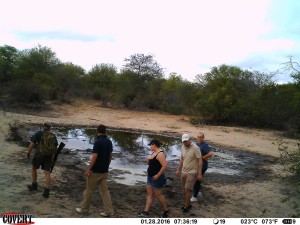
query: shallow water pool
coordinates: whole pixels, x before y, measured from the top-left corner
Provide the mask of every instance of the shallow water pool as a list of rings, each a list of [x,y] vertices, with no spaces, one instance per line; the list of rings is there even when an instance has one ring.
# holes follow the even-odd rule
[[[151,153],[148,144],[152,138],[157,138],[163,143],[161,148],[166,153],[168,161],[179,163],[181,143],[180,137],[175,137],[152,134],[146,133],[132,132],[120,130],[108,130],[108,136],[112,141],[114,150],[113,153],[113,159],[110,166],[110,170],[120,171],[120,173],[114,173],[113,179],[118,182],[129,185],[133,185],[139,182],[145,182],[147,166],[144,159]],[[209,168],[206,173],[212,173],[231,176],[237,176],[241,173],[244,173],[244,166],[248,164],[253,159],[254,155],[248,153],[236,152],[211,146],[213,150],[213,156],[209,161]],[[80,159],[87,164],[89,163],[91,153],[96,134],[95,129],[89,128],[55,128],[51,129],[56,133],[59,141],[63,141],[66,144],[65,148],[77,154]]]

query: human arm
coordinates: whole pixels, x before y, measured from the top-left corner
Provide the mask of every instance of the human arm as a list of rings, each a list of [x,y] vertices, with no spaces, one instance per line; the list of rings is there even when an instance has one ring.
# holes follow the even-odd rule
[[[92,154],[91,158],[90,163],[85,173],[85,176],[88,177],[90,175],[91,171],[91,170],[93,167],[97,159],[98,155],[97,153],[92,153]]]
[[[56,148],[58,148],[58,143],[56,135],[55,136]]]
[[[207,154],[202,157],[203,160],[208,160],[213,154],[210,150]]]
[[[202,145],[199,146],[201,150],[202,155],[202,159],[204,160],[208,160],[213,154],[211,150],[211,147],[205,142],[203,142]]]
[[[199,159],[198,157],[198,174],[197,178],[200,182],[202,179],[202,173],[203,161],[201,156]]]
[[[153,160],[153,153],[147,157],[146,162],[149,166],[149,162],[152,158]]]
[[[110,152],[109,157],[109,165],[110,165],[112,158],[112,152]]]
[[[198,145],[197,147],[193,149],[194,151],[195,156],[198,162],[198,171],[197,180],[201,181],[202,179],[202,174],[203,160],[203,156],[201,151]]]
[[[176,172],[176,176],[180,176],[180,175],[182,168],[183,164],[183,160],[181,156],[180,159],[180,160],[178,168]]]
[[[30,155],[33,149],[34,148],[35,148],[38,143],[40,143],[41,138],[42,134],[42,131],[39,131],[35,133],[30,139],[30,143],[28,148],[27,157],[28,158],[30,158]]]
[[[28,149],[27,155],[27,159],[30,158],[30,155],[32,151],[35,146],[35,143],[34,142],[30,142]]]

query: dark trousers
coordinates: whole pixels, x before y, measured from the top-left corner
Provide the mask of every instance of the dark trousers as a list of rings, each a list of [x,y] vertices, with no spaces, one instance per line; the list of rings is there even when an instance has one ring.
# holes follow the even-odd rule
[[[193,196],[197,198],[197,196],[201,186],[201,181],[197,180],[196,181],[194,184],[193,191]],[[202,173],[202,177],[206,171],[208,167],[208,163],[203,162]]]

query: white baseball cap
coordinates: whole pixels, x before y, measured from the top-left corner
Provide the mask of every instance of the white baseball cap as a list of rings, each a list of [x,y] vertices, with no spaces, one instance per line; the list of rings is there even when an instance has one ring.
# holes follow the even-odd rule
[[[183,134],[182,137],[182,142],[187,141],[191,140],[190,139],[190,136],[187,134]]]

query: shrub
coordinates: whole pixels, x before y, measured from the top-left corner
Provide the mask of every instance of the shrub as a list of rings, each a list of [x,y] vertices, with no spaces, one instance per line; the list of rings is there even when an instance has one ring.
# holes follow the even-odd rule
[[[279,145],[280,157],[280,161],[279,159],[280,164],[284,166],[285,171],[287,171],[297,176],[300,176],[300,143],[298,143],[298,149],[294,150],[289,150],[287,146],[283,146],[285,145],[282,143],[280,143]]]

